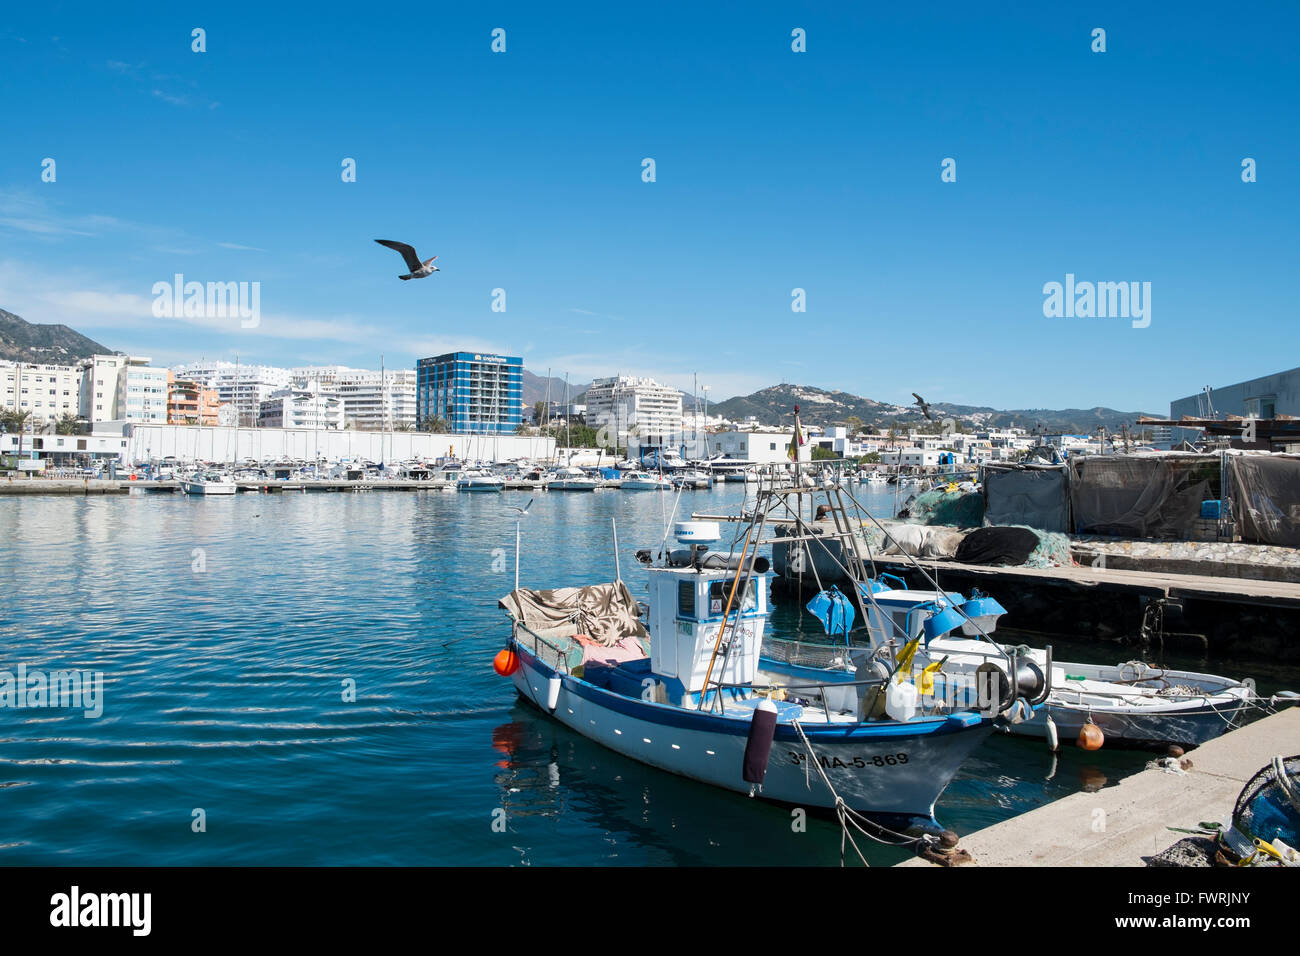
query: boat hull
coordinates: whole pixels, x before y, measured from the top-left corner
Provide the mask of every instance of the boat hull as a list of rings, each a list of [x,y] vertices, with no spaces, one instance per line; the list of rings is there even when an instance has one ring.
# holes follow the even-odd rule
[[[233,483],[211,483],[187,481],[183,480],[180,485],[182,490],[186,495],[205,496],[234,495],[238,487]]]
[[[835,807],[835,797],[812,766],[806,745],[793,724],[778,723],[764,784],[756,790],[742,778],[742,766],[750,720],[745,716],[723,717],[664,704],[636,700],[604,690],[572,676],[561,675],[516,642],[521,665],[512,678],[520,696],[571,729],[620,754],[662,770],[728,790],[787,805],[826,810]],[[969,715],[899,723],[849,724],[801,723],[826,776],[850,808],[875,817],[908,818],[934,824],[934,804],[973,750],[990,735],[994,723]],[[551,676],[561,677],[556,708],[546,707]]]

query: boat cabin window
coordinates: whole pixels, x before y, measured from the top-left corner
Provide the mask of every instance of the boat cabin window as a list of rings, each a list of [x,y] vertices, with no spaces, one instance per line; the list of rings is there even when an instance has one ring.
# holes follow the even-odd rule
[[[709,600],[708,617],[721,616],[727,607],[727,601],[734,585],[733,580],[711,582],[709,588]],[[754,581],[750,579],[738,593],[731,610],[750,611],[756,607]]]
[[[695,618],[695,580],[683,580],[678,582],[678,616]]]

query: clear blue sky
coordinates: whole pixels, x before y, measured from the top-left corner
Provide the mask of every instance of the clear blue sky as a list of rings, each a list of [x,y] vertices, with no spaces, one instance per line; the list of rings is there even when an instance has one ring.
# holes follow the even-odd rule
[[[648,374],[687,389],[695,370],[718,398],[781,381],[821,385],[887,400],[927,399],[1009,407],[1093,406],[1166,411],[1169,399],[1298,364],[1299,5],[1068,5],[725,4],[458,5],[321,3],[284,8],[277,4],[10,4],[0,27],[0,99],[6,134],[0,157],[0,305],[34,322],[64,322],[109,346],[173,363],[206,356],[287,364],[412,365],[418,356],[460,348],[522,354],[529,369],[584,378],[618,372]],[[151,286],[180,271],[188,280],[261,282],[261,325],[153,318]],[[1082,280],[1151,282],[1151,326],[1135,330],[1126,319],[1043,318],[1043,285],[1069,273]],[[405,239],[444,269],[430,279],[400,283],[401,260],[373,238]],[[939,181],[944,157],[957,159],[957,183]],[[1257,160],[1258,182],[1241,182],[1242,158]],[[806,289],[807,313],[791,313],[792,288]],[[192,28],[206,29],[207,53],[191,52]],[[340,181],[343,158],[357,160],[357,183]],[[807,53],[791,52],[793,28],[807,30]],[[656,159],[657,182],[641,182],[642,158]],[[1093,27],[1107,30],[1105,54],[1091,52]],[[56,159],[57,182],[41,182],[43,158]],[[506,313],[491,312],[492,289],[506,289]],[[506,29],[507,52],[490,52],[495,27]]]

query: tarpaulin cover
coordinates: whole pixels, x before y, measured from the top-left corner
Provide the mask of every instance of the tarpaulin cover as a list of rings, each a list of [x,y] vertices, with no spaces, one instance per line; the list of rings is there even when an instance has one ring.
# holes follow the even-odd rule
[[[1039,544],[1039,537],[1032,529],[1012,527],[990,527],[977,529],[968,534],[957,549],[955,556],[957,562],[965,564],[993,566],[997,565],[1022,566]]]
[[[1023,525],[1052,532],[1069,533],[1069,493],[1065,467],[1035,467],[1031,468],[987,468],[984,473],[984,524],[989,525]]]
[[[1075,530],[1079,532],[1138,538],[1181,538],[1199,522],[1201,502],[1216,497],[1211,491],[1210,475],[1217,479],[1220,468],[1218,456],[1108,455],[1070,458],[1070,494]]]
[[[512,617],[543,637],[565,637],[584,634],[611,648],[625,637],[649,638],[648,632],[638,619],[636,600],[622,581],[612,583],[539,591],[519,588],[497,602]]]
[[[1300,459],[1277,456],[1236,455],[1228,459],[1233,489],[1232,511],[1242,539],[1273,545],[1300,547]]]

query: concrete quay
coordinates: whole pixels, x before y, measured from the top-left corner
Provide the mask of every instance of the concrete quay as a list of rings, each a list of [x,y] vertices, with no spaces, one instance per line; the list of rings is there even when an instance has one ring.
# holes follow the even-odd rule
[[[1151,767],[1097,792],[1079,792],[961,838],[959,845],[973,856],[978,867],[1138,867],[1188,835],[1167,829],[1173,827],[1194,828],[1201,822],[1219,822],[1229,815],[1245,783],[1277,754],[1290,755],[1300,752],[1300,708],[1293,707],[1234,730],[1189,752],[1191,768],[1182,774]],[[916,857],[899,866],[932,866]]]

